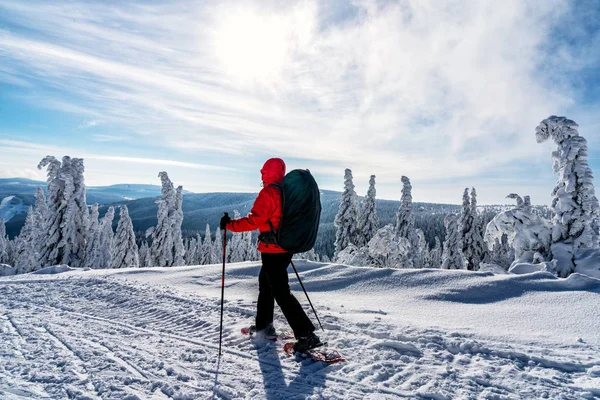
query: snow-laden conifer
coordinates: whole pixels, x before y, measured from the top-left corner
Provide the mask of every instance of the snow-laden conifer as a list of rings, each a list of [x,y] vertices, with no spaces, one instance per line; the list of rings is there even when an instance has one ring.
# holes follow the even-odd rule
[[[402,176],[401,180],[403,184],[401,203],[396,215],[396,229],[400,237],[409,238],[414,229],[414,218],[412,214],[412,186],[409,178],[405,176]]]
[[[94,249],[96,245],[96,240],[98,239],[99,219],[99,207],[98,202],[92,205],[90,214],[89,219],[89,228],[87,236],[86,249],[86,254],[84,264],[85,267],[89,268],[93,268],[92,264],[94,256]]]
[[[112,259],[112,268],[139,268],[139,254],[132,222],[126,205],[120,205],[120,218],[117,227],[116,233],[114,237],[114,253]]]
[[[4,264],[8,264],[8,258],[9,260],[8,251],[8,238],[6,232],[5,222],[4,219],[0,219],[0,263]]]
[[[442,263],[442,248],[440,240],[438,236],[436,236],[435,239],[435,244],[434,248],[430,250],[428,262],[428,267],[433,268],[440,268]]]
[[[516,199],[517,203],[517,207],[497,214],[487,225],[485,236],[485,240],[490,250],[494,250],[494,246],[498,246],[498,242],[503,241],[503,234],[507,235],[508,242],[514,250],[515,263],[519,262],[532,263],[536,260],[539,261],[550,261],[551,227],[550,222],[542,218],[533,211],[531,207],[526,205],[522,198],[516,194],[512,194],[507,197]],[[559,275],[563,275],[562,271],[556,271]],[[564,274],[568,274],[565,270]]]
[[[150,258],[150,254],[149,247],[146,240],[143,240],[139,249],[139,255],[140,267],[149,267],[148,263]]]
[[[85,245],[89,220],[88,209],[86,203],[83,159],[63,157],[62,163],[51,156],[47,156],[38,164],[38,170],[47,167],[48,197],[49,207],[41,235],[45,238],[41,243],[39,265],[46,266],[60,264],[66,264],[76,267],[81,266],[84,260],[85,252]]]
[[[31,272],[36,269],[39,256],[37,252],[37,248],[36,244],[37,240],[37,229],[34,209],[30,205],[27,215],[25,223],[21,230],[19,235],[15,240],[15,263],[14,265],[16,274],[21,274]]]
[[[376,200],[375,175],[371,175],[369,183],[369,188],[363,203],[359,220],[358,230],[359,234],[358,247],[365,246],[373,237],[379,228],[380,223],[376,207]]]
[[[183,212],[182,208],[183,190],[182,186],[178,186],[176,191],[175,200],[175,207],[173,221],[173,243],[174,245],[173,266],[183,266],[185,263],[184,257],[185,255],[185,248],[183,243],[182,232]]]
[[[45,193],[39,186],[36,190],[35,196],[36,200],[34,208],[35,217],[36,225],[38,232],[39,237],[39,232],[43,231],[46,220],[48,210],[48,206]]]
[[[189,266],[190,265],[199,265],[196,261],[197,257],[198,246],[196,238],[192,237],[187,239],[184,239],[185,255],[184,257],[185,265]]]
[[[245,259],[247,252],[247,243],[244,239],[242,232],[233,232],[232,235],[229,246],[230,251],[229,258],[229,262],[233,263],[245,261]],[[234,219],[239,219],[241,215],[238,210],[234,210]]]
[[[215,264],[219,264],[222,263],[223,259],[223,235],[221,231],[220,227],[217,226],[215,234],[215,240],[213,248],[213,252],[211,258],[211,263]]]
[[[368,244],[368,254],[371,264],[382,267],[403,268],[413,268],[412,259],[410,255],[412,246],[407,238],[401,236],[394,225],[389,224],[378,230],[375,235]],[[356,261],[360,260],[364,257],[361,250],[353,256]]]
[[[463,254],[467,261],[467,268],[470,270],[478,270],[481,262],[485,261],[486,251],[484,244],[481,224],[479,214],[477,210],[477,196],[475,188],[472,188],[470,198],[468,188],[466,188],[463,195],[463,208],[461,218],[461,225],[463,249]]]
[[[345,169],[345,187],[341,199],[338,212],[335,218],[334,225],[336,227],[335,256],[346,247],[350,244],[356,245],[359,233],[358,228],[359,207],[357,195],[354,188],[352,173],[351,169]]]
[[[114,235],[112,227],[115,214],[114,206],[108,208],[106,213],[100,222],[95,241],[95,247],[93,250],[93,258],[90,264],[90,268],[99,269],[106,269],[112,267],[112,258],[114,254]]]
[[[552,255],[558,262],[560,276],[566,276],[574,270],[574,253],[580,250],[598,248],[598,219],[600,215],[600,209],[593,182],[593,175],[588,163],[588,148],[586,139],[578,134],[578,126],[575,122],[564,117],[550,116],[539,124],[536,129],[536,139],[540,143],[552,138],[558,147],[552,154],[554,172],[559,174],[558,182],[552,193],[553,198],[552,205],[555,213],[552,229]]]
[[[202,243],[201,260],[201,264],[209,264],[213,263],[213,247],[214,247],[213,243],[209,223],[206,226],[204,239]]]
[[[152,262],[152,266],[161,267],[168,267],[173,266],[174,260],[174,231],[176,200],[174,186],[167,173],[163,171],[159,173],[162,185],[161,198],[156,201],[158,205],[157,220],[157,224],[152,234],[152,243],[151,248]]]
[[[444,245],[441,268],[444,269],[467,269],[467,262],[462,252],[462,243],[460,226],[458,216],[454,214],[450,214],[445,217],[446,240],[444,241]]]

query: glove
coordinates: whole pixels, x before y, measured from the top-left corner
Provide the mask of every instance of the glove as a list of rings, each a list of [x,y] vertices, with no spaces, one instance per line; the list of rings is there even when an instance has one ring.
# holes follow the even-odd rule
[[[221,230],[225,230],[227,225],[231,220],[231,219],[227,213],[225,213],[225,215],[221,218],[220,223],[220,228]]]

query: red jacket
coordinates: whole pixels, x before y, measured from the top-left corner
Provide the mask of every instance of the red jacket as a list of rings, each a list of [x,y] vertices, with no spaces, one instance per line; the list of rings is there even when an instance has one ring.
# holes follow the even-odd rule
[[[260,191],[248,216],[233,220],[225,228],[233,232],[238,232],[251,231],[257,229],[261,232],[271,232],[270,221],[275,229],[279,229],[281,219],[283,210],[282,199],[282,194],[280,189],[269,185],[275,183],[282,185],[286,170],[286,166],[283,160],[277,158],[273,158],[266,161],[261,171],[263,184],[264,188]],[[287,251],[277,245],[264,243],[259,240],[258,249],[260,253],[286,253]]]

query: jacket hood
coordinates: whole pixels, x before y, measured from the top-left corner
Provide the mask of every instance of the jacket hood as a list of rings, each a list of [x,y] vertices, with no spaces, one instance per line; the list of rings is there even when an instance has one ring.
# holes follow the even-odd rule
[[[265,186],[271,184],[275,183],[282,184],[286,171],[286,166],[283,160],[279,158],[271,158],[265,162],[261,170],[262,180]]]

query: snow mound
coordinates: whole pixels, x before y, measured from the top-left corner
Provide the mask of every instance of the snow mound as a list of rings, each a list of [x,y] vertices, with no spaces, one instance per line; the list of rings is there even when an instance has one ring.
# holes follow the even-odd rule
[[[38,274],[47,275],[63,273],[65,272],[77,270],[81,270],[82,269],[78,269],[72,268],[67,265],[53,265],[55,266],[46,267],[34,272],[31,273],[34,274]]]
[[[543,264],[522,263],[518,263],[509,268],[509,273],[517,274],[519,275],[524,274],[528,274],[536,272],[542,272],[546,271],[545,265]]]
[[[490,272],[494,274],[499,274],[503,275],[508,274],[508,271],[504,268],[496,264],[488,263],[481,263],[478,271],[481,272]]]
[[[16,273],[16,269],[6,264],[0,264],[0,277],[3,276],[8,276],[15,275]]]
[[[586,275],[596,278],[600,279],[600,249],[592,249],[588,250],[581,251],[576,255],[575,260],[575,272]]]

